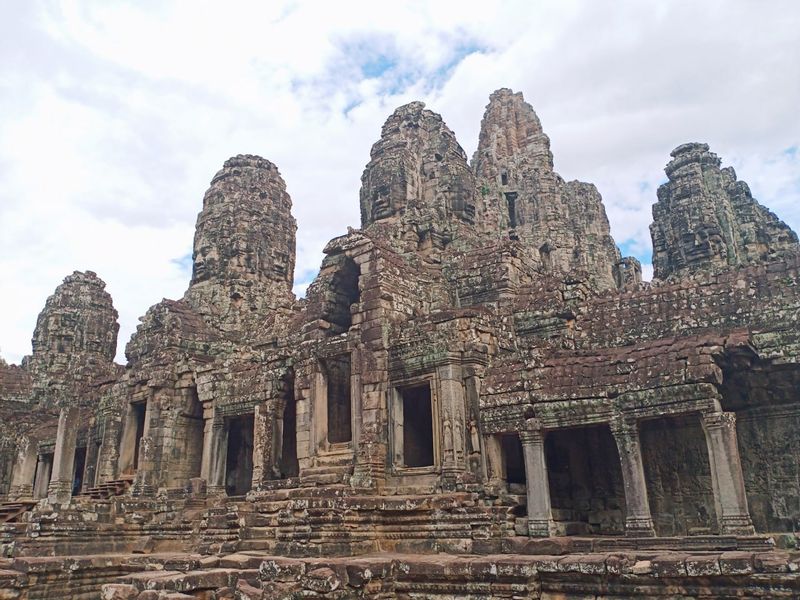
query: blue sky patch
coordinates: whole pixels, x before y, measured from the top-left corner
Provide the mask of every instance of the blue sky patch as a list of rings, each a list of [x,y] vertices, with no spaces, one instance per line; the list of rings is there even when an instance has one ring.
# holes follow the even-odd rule
[[[638,259],[643,264],[649,264],[652,260],[652,250],[644,250],[641,243],[633,239],[629,239],[619,243],[619,248],[623,257],[632,256]]]
[[[192,253],[191,252],[178,258],[175,258],[170,261],[177,266],[183,272],[191,273],[193,265]]]

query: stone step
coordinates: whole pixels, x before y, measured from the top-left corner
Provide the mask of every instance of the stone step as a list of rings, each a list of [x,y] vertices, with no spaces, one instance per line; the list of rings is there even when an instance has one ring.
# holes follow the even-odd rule
[[[275,546],[275,539],[257,538],[259,539],[244,539],[239,543],[238,548],[239,551],[272,551]]]
[[[22,515],[32,509],[36,505],[36,501],[20,501],[4,503],[0,503],[0,523],[9,523],[17,520]]]

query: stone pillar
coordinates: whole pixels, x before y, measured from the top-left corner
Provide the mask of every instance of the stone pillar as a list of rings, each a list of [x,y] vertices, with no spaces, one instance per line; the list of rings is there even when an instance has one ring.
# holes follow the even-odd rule
[[[465,397],[461,365],[451,363],[437,369],[439,388],[439,402],[442,426],[442,482],[445,489],[452,487],[462,480],[466,469],[466,455],[465,457],[467,423],[465,421]]]
[[[227,431],[223,418],[206,419],[205,439],[201,475],[207,482],[207,490],[209,495],[225,496],[226,492],[225,487],[225,478],[227,455]]]
[[[731,535],[754,535],[755,531],[749,513],[738,447],[736,428],[736,415],[731,412],[702,413],[702,423],[706,438],[709,456],[712,484],[720,534]]]
[[[95,484],[107,482],[116,479],[118,471],[119,453],[118,443],[120,428],[120,422],[109,413],[101,414],[101,444],[99,450],[98,465],[95,480]]]
[[[90,435],[87,439],[85,464],[80,493],[83,493],[96,484],[97,472],[99,457],[99,450],[100,446],[97,439]]]
[[[528,524],[529,537],[550,537],[555,531],[552,515],[548,476],[545,457],[544,440],[544,433],[536,419],[528,419],[528,429],[520,432],[520,438],[522,443],[526,476]]]
[[[258,490],[263,482],[276,478],[278,468],[277,467],[282,445],[282,423],[277,414],[281,409],[280,400],[269,400],[264,403],[256,405],[254,411],[254,436],[252,489]]]
[[[52,455],[44,454],[37,458],[37,465],[33,491],[33,498],[38,500],[47,496],[47,491],[52,471]]]
[[[76,445],[76,439],[79,426],[79,410],[75,407],[62,407],[60,411],[51,478],[48,488],[48,500],[52,503],[64,504],[70,502],[74,475],[74,460]]]
[[[611,423],[611,430],[617,446],[620,459],[626,503],[626,518],[625,525],[626,535],[633,537],[655,537],[655,529],[650,510],[640,443],[638,422],[620,419]]]
[[[505,487],[505,475],[503,465],[503,456],[501,442],[501,436],[498,434],[484,436],[485,463],[487,486],[493,493],[498,493]]]
[[[36,472],[37,458],[37,443],[28,438],[24,438],[19,446],[15,463],[13,467],[13,473],[11,481],[11,485],[8,494],[9,500],[16,500],[33,498],[34,478]]]

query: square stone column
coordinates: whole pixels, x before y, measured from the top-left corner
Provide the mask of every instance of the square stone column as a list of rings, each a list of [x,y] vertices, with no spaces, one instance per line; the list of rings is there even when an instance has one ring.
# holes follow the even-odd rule
[[[484,461],[486,472],[486,487],[494,493],[498,493],[506,486],[505,475],[503,469],[503,460],[500,434],[486,435],[483,440],[484,456]]]
[[[544,432],[536,419],[528,419],[528,429],[520,432],[520,438],[522,443],[526,477],[528,525],[530,537],[548,537],[554,534],[555,529],[552,515],[550,493],[544,446]]]
[[[634,420],[620,419],[610,424],[612,433],[616,443],[620,459],[626,503],[626,518],[625,525],[626,535],[633,537],[655,537],[655,529],[650,510],[641,450],[638,423]]]
[[[64,504],[70,502],[74,475],[74,460],[79,422],[79,410],[75,407],[62,407],[60,411],[51,478],[48,488],[48,500],[52,503]]]
[[[279,399],[271,399],[255,406],[254,415],[254,433],[252,489],[258,490],[263,482],[280,477],[278,466],[282,449],[283,433],[283,426],[282,415],[285,403]]]
[[[37,457],[37,465],[33,491],[33,498],[36,500],[46,497],[52,470],[52,462],[48,457],[52,455],[41,455]]]
[[[117,478],[118,473],[119,447],[117,441],[119,437],[121,425],[118,420],[107,414],[101,416],[101,444],[99,450],[99,454],[97,470],[95,477],[95,484],[111,481]]]
[[[10,488],[8,494],[9,500],[16,500],[33,498],[34,479],[38,457],[37,454],[37,442],[28,438],[24,438],[18,448],[16,460],[14,465]]]
[[[223,419],[219,417],[215,417],[205,420],[204,444],[201,468],[201,477],[207,481],[207,495],[225,496],[226,492],[225,487],[225,477],[227,457],[227,438],[228,432]]]
[[[702,413],[702,423],[708,447],[712,484],[720,534],[737,535],[754,535],[755,531],[749,513],[738,447],[735,413],[729,412]]]
[[[438,399],[441,422],[442,450],[442,484],[444,489],[455,489],[457,484],[461,482],[467,469],[465,452],[467,427],[466,418],[465,393],[461,365],[452,363],[438,368],[437,371],[439,388]]]

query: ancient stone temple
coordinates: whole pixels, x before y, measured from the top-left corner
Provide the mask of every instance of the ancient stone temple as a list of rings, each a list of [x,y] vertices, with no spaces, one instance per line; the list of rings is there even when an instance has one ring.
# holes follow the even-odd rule
[[[362,226],[328,242],[319,274],[301,300],[292,295],[296,226],[284,181],[273,163],[255,156],[235,156],[214,176],[197,220],[191,280],[183,297],[151,306],[126,348],[127,365],[114,364],[118,317],[102,281],[93,272],[74,272],[48,298],[34,331],[32,354],[19,365],[0,365],[0,598],[212,599],[237,598],[800,598],[800,268],[800,246],[794,232],[763,206],[705,144],[686,144],[673,151],[653,211],[654,282],[642,282],[639,261],[619,255],[599,193],[592,184],[565,181],[555,172],[548,136],[523,95],[504,89],[492,93],[471,163],[442,118],[417,101],[399,108],[386,121],[363,174],[360,201]]]

